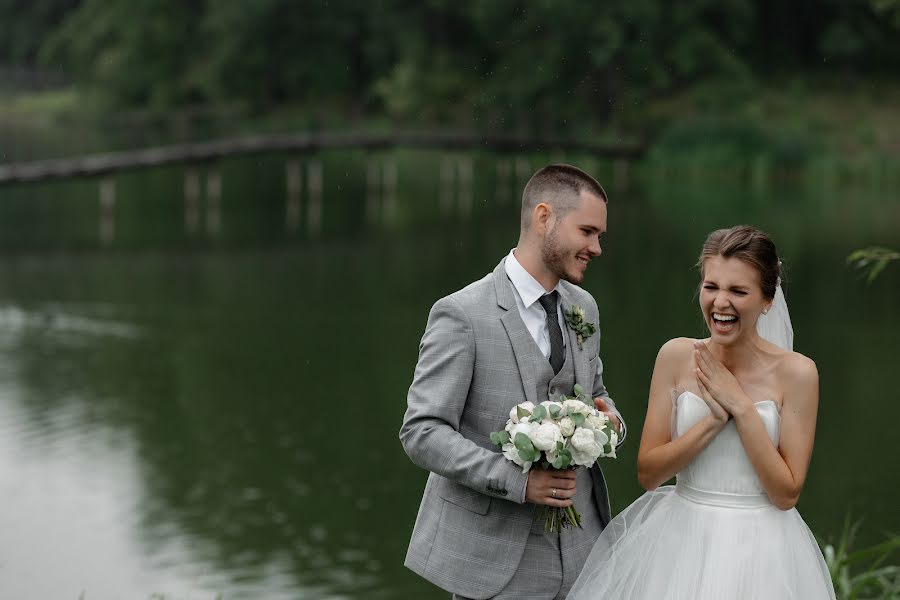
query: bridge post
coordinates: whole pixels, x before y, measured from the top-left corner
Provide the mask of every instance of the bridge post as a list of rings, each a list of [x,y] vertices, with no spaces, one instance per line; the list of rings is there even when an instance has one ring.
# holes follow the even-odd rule
[[[307,223],[308,233],[311,235],[316,235],[321,232],[322,220],[323,170],[321,161],[316,159],[311,159],[307,166],[307,182],[308,190]]]
[[[367,157],[366,174],[366,216],[368,223],[373,224],[377,223],[379,209],[378,205],[379,189],[379,168],[377,158]]]
[[[523,189],[525,185],[532,175],[530,163],[527,157],[519,156],[515,160],[516,183],[515,188],[517,190]]]
[[[386,224],[394,224],[397,218],[398,208],[397,188],[398,186],[398,171],[396,159],[392,156],[385,159],[383,167],[383,191],[384,191],[382,208],[383,212],[383,222]]]
[[[293,233],[297,231],[299,227],[300,217],[300,200],[302,185],[302,177],[300,163],[298,159],[291,159],[286,164],[286,182],[287,200],[285,212],[285,227],[288,232]]]
[[[110,177],[105,177],[100,180],[99,186],[100,200],[100,215],[99,230],[100,240],[103,245],[108,245],[113,241],[115,232],[114,210],[115,204],[115,192],[116,194],[115,180]]]
[[[201,188],[200,179],[198,173],[192,169],[188,169],[185,173],[184,187],[185,201],[185,208],[184,221],[186,234],[195,234],[199,225],[199,214],[200,210],[199,203]]]
[[[439,203],[440,213],[445,216],[452,213],[455,187],[455,173],[454,164],[449,157],[444,156],[441,160],[439,180]]]
[[[496,202],[503,205],[507,204],[511,197],[511,185],[509,180],[512,172],[512,167],[510,161],[505,158],[496,158],[496,183],[495,198]]]
[[[613,166],[614,172],[614,187],[620,191],[627,187],[629,172],[629,162],[623,159],[616,159]]]
[[[463,156],[458,159],[457,164],[457,169],[459,185],[459,204],[460,214],[465,217],[470,217],[473,207],[473,184],[474,172],[473,161],[470,156]]]
[[[221,206],[222,184],[221,175],[218,170],[212,169],[207,173],[207,203],[206,226],[207,234],[211,237],[217,236],[221,231]]]

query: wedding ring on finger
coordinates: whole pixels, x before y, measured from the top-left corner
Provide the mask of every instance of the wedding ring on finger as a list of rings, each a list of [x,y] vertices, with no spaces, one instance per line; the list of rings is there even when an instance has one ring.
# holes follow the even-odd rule
[[[557,494],[557,490],[554,488],[552,488],[551,491],[551,496],[554,498],[556,498]]]

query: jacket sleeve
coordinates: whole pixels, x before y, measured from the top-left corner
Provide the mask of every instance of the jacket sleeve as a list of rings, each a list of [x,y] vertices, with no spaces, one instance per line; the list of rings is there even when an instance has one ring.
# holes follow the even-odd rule
[[[416,465],[482,493],[520,503],[524,503],[527,474],[500,453],[483,448],[459,433],[460,421],[465,408],[476,360],[476,344],[471,322],[459,304],[451,296],[438,301],[432,308],[420,346],[419,357],[407,398],[407,407],[400,432],[400,440],[407,454]]]
[[[603,360],[598,356],[597,361],[597,369],[594,377],[592,393],[592,397],[603,397],[609,406],[611,411],[617,415],[621,424],[621,429],[619,439],[616,448],[618,449],[625,441],[627,434],[627,428],[625,420],[616,406],[615,402],[609,395],[603,381]],[[600,348],[600,331],[598,326],[596,336],[597,334],[598,352]],[[599,312],[596,308],[595,303],[595,311]]]

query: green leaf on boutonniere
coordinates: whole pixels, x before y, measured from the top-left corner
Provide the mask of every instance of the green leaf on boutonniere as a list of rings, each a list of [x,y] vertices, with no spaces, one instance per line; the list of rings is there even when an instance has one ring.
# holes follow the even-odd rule
[[[578,306],[573,304],[570,308],[564,311],[564,317],[569,328],[573,330],[576,334],[579,350],[583,350],[583,343],[586,338],[592,336],[596,331],[596,324],[585,321],[585,313],[583,309]]]

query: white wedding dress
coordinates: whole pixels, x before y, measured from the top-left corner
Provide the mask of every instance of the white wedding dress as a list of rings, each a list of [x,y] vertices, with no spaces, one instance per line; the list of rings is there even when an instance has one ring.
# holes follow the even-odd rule
[[[732,420],[677,477],[677,483],[644,494],[612,520],[597,541],[567,600],[642,600],[823,599],[835,597],[829,573],[815,538],[795,508],[784,512],[770,503],[748,458]],[[704,400],[689,391],[675,397],[673,409],[673,436],[681,435],[710,412]],[[755,404],[773,443],[778,444],[780,423],[779,407],[772,400]]]

